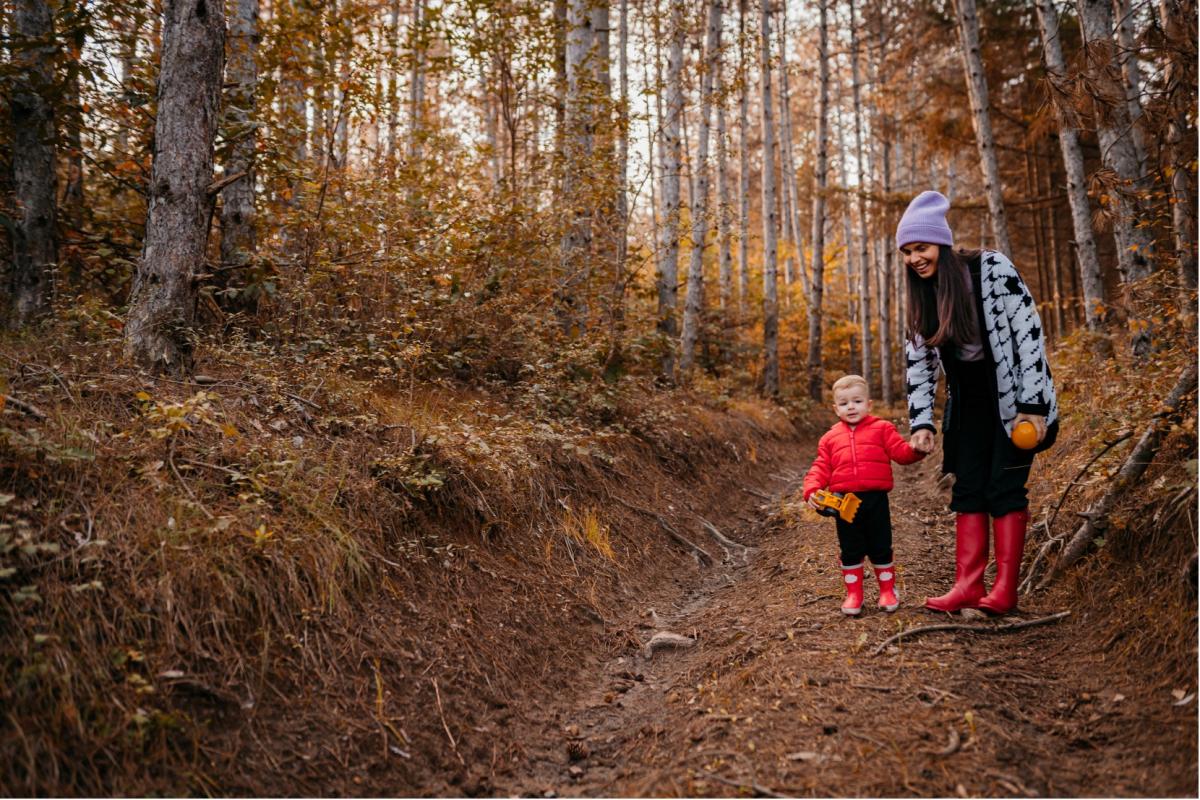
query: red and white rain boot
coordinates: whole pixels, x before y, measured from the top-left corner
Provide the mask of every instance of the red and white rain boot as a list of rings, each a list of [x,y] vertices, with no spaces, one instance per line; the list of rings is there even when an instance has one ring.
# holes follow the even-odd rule
[[[895,575],[894,562],[881,565],[873,564],[875,574],[878,584],[879,592],[878,607],[889,613],[893,612],[899,607],[899,601],[895,586]]]
[[[858,565],[848,567],[843,565],[841,568],[843,577],[843,581],[846,587],[847,595],[841,609],[845,615],[857,615],[861,613],[864,597],[863,583],[864,573],[864,566],[861,561]]]

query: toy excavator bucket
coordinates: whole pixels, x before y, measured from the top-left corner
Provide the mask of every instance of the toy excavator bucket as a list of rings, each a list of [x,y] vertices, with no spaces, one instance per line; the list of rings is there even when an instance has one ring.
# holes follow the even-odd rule
[[[852,522],[861,503],[860,499],[852,493],[840,494],[819,489],[813,496],[817,503],[823,507],[819,513],[829,516],[837,515],[846,522]]]
[[[846,522],[852,522],[859,508],[861,501],[855,494],[847,492],[841,499],[839,511],[839,516]]]

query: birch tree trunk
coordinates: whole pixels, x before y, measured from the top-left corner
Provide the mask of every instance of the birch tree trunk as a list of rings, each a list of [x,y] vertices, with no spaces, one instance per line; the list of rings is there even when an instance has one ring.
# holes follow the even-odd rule
[[[867,383],[868,387],[872,386],[872,365],[873,347],[871,327],[872,316],[871,311],[870,241],[867,219],[865,155],[863,145],[863,131],[859,51],[858,23],[856,17],[854,0],[849,1],[850,20],[852,92],[854,107],[854,118],[859,228],[859,311],[861,346],[861,364],[860,373]]]
[[[856,284],[858,276],[861,272],[856,262],[859,251],[855,246],[851,214],[852,201],[848,183],[849,177],[848,156],[846,146],[842,113],[843,87],[839,83],[838,102],[835,108],[835,127],[837,131],[839,180],[843,201],[841,205],[842,213],[842,227],[844,247],[844,273],[846,289],[846,312],[852,331],[848,336],[848,358],[847,371],[855,371],[858,360],[857,333],[853,331],[858,327]]]
[[[1003,199],[1003,190],[991,121],[988,90],[979,41],[979,29],[975,0],[954,0],[958,19],[958,30],[976,138],[981,164],[996,250],[1008,256],[1012,256],[1006,212]]]
[[[191,366],[191,330],[194,320],[199,276],[203,269],[205,247],[213,208],[213,197],[208,190],[213,174],[213,144],[218,125],[224,56],[225,18],[222,0],[167,0],[148,209],[142,258],[134,279],[125,334],[125,352],[132,360],[153,371],[185,374]]]
[[[661,367],[663,378],[673,382],[675,375],[675,354],[677,290],[680,235],[681,120],[683,111],[682,70],[686,29],[684,0],[670,0],[670,39],[667,62],[665,117],[660,145],[662,168],[662,225],[660,239],[661,258],[657,280],[658,302],[658,330],[663,337]]]
[[[694,363],[694,352],[702,320],[704,297],[703,255],[708,231],[708,209],[709,179],[708,154],[713,82],[718,66],[717,60],[721,45],[722,0],[709,0],[701,80],[701,105],[697,136],[697,152],[693,168],[695,175],[692,203],[690,210],[692,227],[690,258],[681,337],[680,370],[685,374],[690,371]]]
[[[1084,300],[1085,318],[1088,329],[1095,331],[1101,327],[1103,320],[1104,286],[1092,226],[1092,215],[1088,196],[1084,160],[1076,126],[1065,93],[1067,73],[1061,45],[1057,15],[1052,0],[1035,0],[1043,46],[1043,54],[1048,80],[1053,92],[1053,104],[1059,127],[1059,141],[1067,182],[1067,192],[1071,213]]]
[[[387,147],[386,156],[388,177],[394,177],[395,169],[401,150],[399,143],[399,118],[400,114],[399,69],[401,62],[399,39],[400,0],[390,0],[386,29],[386,51],[388,55],[385,63],[387,71],[386,125]]]
[[[51,98],[54,87],[53,63],[54,55],[52,13],[45,0],[18,0],[13,11],[12,30],[19,47],[14,48],[10,111],[12,127],[12,164],[17,216],[15,230],[11,235],[13,246],[8,327],[16,329],[49,312],[51,282],[58,259],[57,183],[54,110]]]
[[[618,157],[615,197],[617,221],[616,242],[616,261],[613,272],[614,287],[613,308],[612,314],[616,322],[624,317],[624,294],[625,266],[627,258],[629,214],[628,203],[628,176],[630,108],[628,72],[628,0],[620,0],[619,11],[618,46],[619,50],[618,59],[619,102],[617,130],[618,142]]]
[[[770,53],[771,49],[770,30],[771,0],[762,0],[760,21],[761,39],[760,51],[762,144],[762,187],[763,263],[763,370],[762,385],[764,396],[778,397],[780,386],[778,347],[777,254],[776,184],[773,156],[775,134],[772,106]]]
[[[226,140],[232,142],[224,170],[226,177],[244,173],[244,177],[225,187],[222,193],[221,226],[221,262],[224,269],[246,266],[256,254],[255,178],[257,69],[257,53],[259,38],[259,0],[237,0],[232,4],[234,13],[229,26],[230,46],[225,82],[230,85],[225,116]]]
[[[1149,174],[1148,161],[1141,123],[1143,112],[1141,103],[1142,85],[1142,75],[1137,49],[1134,14],[1130,0],[1114,0],[1113,8],[1116,15],[1116,42],[1118,46],[1118,56],[1125,92],[1127,111],[1131,124],[1130,133],[1138,167],[1138,175],[1145,176]]]
[[[564,141],[564,193],[565,226],[561,246],[562,276],[559,289],[558,312],[564,331],[574,335],[586,317],[585,300],[579,290],[586,287],[590,258],[592,227],[591,201],[585,186],[585,171],[592,157],[594,112],[590,90],[594,73],[589,58],[594,42],[591,12],[589,0],[570,0],[568,7],[566,50],[566,68],[567,76]]]
[[[719,302],[723,316],[732,306],[733,289],[732,285],[733,263],[731,244],[731,206],[729,192],[728,140],[723,51],[719,51],[717,56],[716,79],[716,93],[718,98],[716,143],[717,150],[718,244]]]
[[[1153,235],[1150,227],[1139,222],[1148,222],[1150,215],[1139,208],[1139,204],[1127,197],[1126,192],[1135,191],[1142,179],[1130,131],[1131,127],[1122,81],[1116,73],[1111,0],[1076,0],[1085,40],[1090,76],[1098,92],[1104,96],[1097,99],[1097,106],[1108,106],[1107,113],[1098,108],[1097,131],[1104,165],[1113,171],[1123,186],[1110,194],[1115,210],[1114,229],[1118,246],[1118,264],[1125,282],[1132,283],[1149,275],[1154,251]]]
[[[822,315],[823,311],[825,219],[826,211],[829,84],[828,0],[818,0],[819,26],[819,80],[816,143],[816,159],[813,182],[811,286],[808,313],[807,357],[808,367],[808,389],[810,398],[817,402],[823,400]]]
[[[780,86],[781,150],[782,188],[785,198],[785,204],[790,209],[783,223],[794,249],[805,304],[810,302],[811,289],[807,271],[804,266],[804,248],[802,228],[800,221],[800,196],[798,191],[794,153],[786,40],[787,8],[785,3],[781,8],[781,15],[778,27],[779,32]],[[792,271],[789,265],[789,283],[792,278]]]
[[[739,0],[739,74],[740,78],[739,117],[740,140],[739,145],[739,229],[738,233],[739,247],[739,311],[744,314],[748,307],[750,275],[748,260],[750,201],[750,171],[748,142],[749,134],[749,68],[746,50],[747,41],[746,22],[748,0]]]
[[[424,0],[413,0],[409,52],[410,67],[409,84],[409,131],[408,154],[411,166],[416,169],[420,169],[420,162],[423,157],[423,134],[422,125],[425,84],[425,71]]]
[[[1171,197],[1173,239],[1182,294],[1180,304],[1188,317],[1194,318],[1194,300],[1190,295],[1197,287],[1197,242],[1196,191],[1188,177],[1195,174],[1195,167],[1189,163],[1195,153],[1186,146],[1186,134],[1189,127],[1189,106],[1194,109],[1195,98],[1194,85],[1189,86],[1185,71],[1175,58],[1170,58],[1166,70],[1165,83],[1171,99],[1167,135]],[[1169,43],[1187,43],[1189,19],[1184,14],[1180,3],[1169,0],[1160,0],[1158,7],[1160,23]],[[1194,33],[1191,39],[1191,48],[1195,47]],[[1187,52],[1187,47],[1180,47],[1181,52]]]

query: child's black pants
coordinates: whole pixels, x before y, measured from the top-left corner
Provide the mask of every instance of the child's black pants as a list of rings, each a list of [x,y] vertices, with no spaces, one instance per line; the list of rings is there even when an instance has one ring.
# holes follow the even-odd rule
[[[867,556],[874,565],[892,564],[892,529],[887,491],[864,491],[853,493],[862,501],[853,522],[847,523],[839,517],[835,518],[841,554],[841,564],[848,567],[860,565]]]

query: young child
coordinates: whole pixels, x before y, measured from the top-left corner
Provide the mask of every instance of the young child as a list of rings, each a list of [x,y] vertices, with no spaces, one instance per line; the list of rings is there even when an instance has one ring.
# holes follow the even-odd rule
[[[902,464],[912,464],[924,457],[925,453],[916,450],[902,438],[892,423],[870,415],[869,386],[860,375],[844,375],[833,384],[834,409],[840,420],[819,441],[817,455],[803,482],[803,497],[812,508],[819,509],[812,496],[819,488],[838,493],[852,492],[862,501],[852,523],[835,517],[840,548],[842,572],[847,594],[841,610],[848,615],[859,615],[863,604],[864,558],[870,557],[879,585],[879,606],[889,613],[897,609],[899,602],[895,589],[891,520],[887,493],[893,488],[892,461]]]

